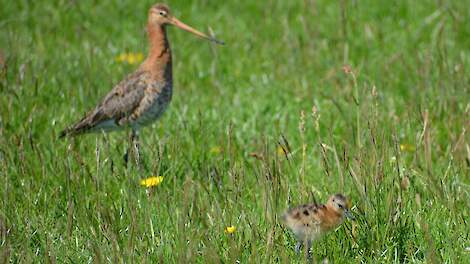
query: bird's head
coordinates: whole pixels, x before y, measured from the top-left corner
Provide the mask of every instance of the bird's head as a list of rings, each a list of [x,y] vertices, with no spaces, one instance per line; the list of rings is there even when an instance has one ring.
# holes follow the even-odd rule
[[[176,18],[172,15],[170,10],[168,6],[160,3],[161,4],[156,4],[152,6],[149,10],[148,20],[148,24],[153,27],[163,27],[167,25],[173,25],[179,28],[189,32],[200,37],[219,44],[224,44],[223,41],[218,40],[203,33],[187,25]]]
[[[330,208],[341,215],[343,215],[352,220],[354,220],[354,216],[352,215],[348,201],[348,200],[344,195],[340,194],[335,194],[329,198],[327,205]]]

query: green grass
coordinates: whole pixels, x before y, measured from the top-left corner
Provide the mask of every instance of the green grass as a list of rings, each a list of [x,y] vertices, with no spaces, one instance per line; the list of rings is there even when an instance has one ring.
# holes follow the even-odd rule
[[[108,90],[137,66],[117,63],[114,58],[123,52],[146,52],[145,26],[150,1],[19,1],[0,0],[0,49],[7,62],[0,75],[0,262],[92,262],[236,263],[304,262],[303,257],[294,254],[295,239],[280,222],[279,215],[288,207],[316,199],[324,201],[332,193],[343,192],[351,198],[357,221],[346,223],[314,245],[315,260],[329,259],[331,263],[368,262],[463,263],[470,258],[470,225],[470,50],[469,1],[374,1],[231,1],[171,1],[174,14],[187,23],[207,33],[209,25],[226,46],[216,46],[175,28],[168,29],[174,57],[174,99],[161,121],[141,132],[145,168],[125,167],[121,157],[127,145],[127,134],[88,135],[72,140],[57,140],[58,132],[95,105]],[[154,175],[164,175],[164,182],[148,195],[139,180]],[[238,227],[234,234],[226,235],[223,228],[230,225]],[[277,152],[280,146],[290,150],[288,158]],[[342,70],[348,64],[353,72],[349,74]]]

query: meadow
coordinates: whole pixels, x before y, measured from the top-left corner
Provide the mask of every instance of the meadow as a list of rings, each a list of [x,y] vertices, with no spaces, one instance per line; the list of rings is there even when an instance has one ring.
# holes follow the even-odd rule
[[[373,0],[349,1],[306,0],[302,1],[172,1],[168,3],[177,18],[204,32],[212,32],[227,44],[220,47],[173,27],[168,30],[173,53],[174,96],[169,108],[159,121],[141,132],[143,166],[124,165],[122,156],[127,146],[127,132],[87,135],[73,139],[58,140],[58,132],[89,110],[120,80],[135,69],[147,49],[145,25],[151,1],[87,1],[58,0],[54,1],[0,0],[0,263],[129,263],[302,263],[306,258],[294,252],[295,238],[280,222],[280,214],[289,207],[315,200],[324,202],[330,194],[341,192],[350,197],[356,222],[348,221],[313,245],[314,261],[334,263],[470,263],[470,0],[379,1]],[[164,181],[152,188],[141,186],[140,180],[161,175]],[[232,233],[224,232],[229,225],[237,229]]]

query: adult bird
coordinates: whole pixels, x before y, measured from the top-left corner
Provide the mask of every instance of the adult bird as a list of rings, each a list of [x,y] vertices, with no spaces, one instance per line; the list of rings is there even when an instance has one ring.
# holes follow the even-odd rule
[[[136,160],[140,159],[138,140],[138,132],[140,128],[148,125],[159,119],[167,108],[171,100],[173,84],[172,73],[172,59],[170,47],[166,31],[168,25],[172,25],[218,44],[224,43],[196,30],[180,21],[172,15],[168,6],[164,4],[155,4],[148,11],[147,31],[150,46],[148,56],[138,68],[115,86],[99,103],[95,108],[87,113],[82,119],[63,130],[58,137],[75,136],[92,132],[106,132],[131,128],[131,142],[136,151]]]

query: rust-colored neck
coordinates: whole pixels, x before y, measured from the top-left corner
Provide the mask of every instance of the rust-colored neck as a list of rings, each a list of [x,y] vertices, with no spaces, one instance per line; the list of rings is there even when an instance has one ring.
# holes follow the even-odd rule
[[[342,214],[335,210],[332,206],[328,204],[325,208],[324,212],[325,216],[325,220],[322,224],[323,228],[329,229],[334,228],[340,224],[342,224],[341,223],[343,219]]]
[[[147,29],[149,41],[149,52],[146,60],[142,64],[140,69],[150,72],[154,78],[159,79],[163,79],[171,82],[172,74],[172,65],[171,52],[169,44],[166,33],[166,29],[164,25],[158,26],[150,23],[147,25]]]

